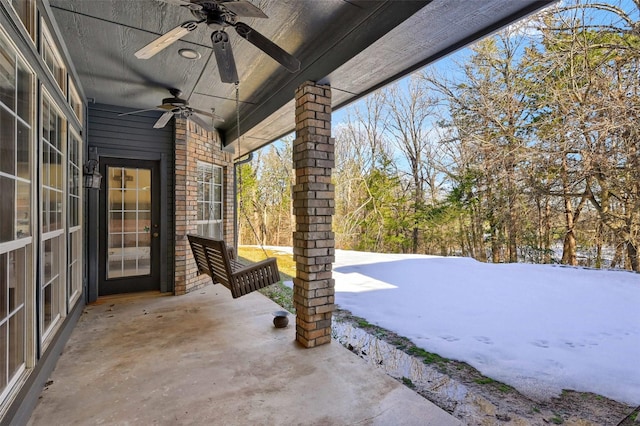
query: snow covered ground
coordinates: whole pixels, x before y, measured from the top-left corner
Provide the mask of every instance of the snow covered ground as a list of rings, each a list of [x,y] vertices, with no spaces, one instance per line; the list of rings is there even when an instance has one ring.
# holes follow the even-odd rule
[[[640,405],[640,274],[621,271],[605,271],[545,265],[517,264],[486,264],[467,258],[371,253],[337,250],[334,271],[337,305],[370,322],[409,338],[418,346],[442,356],[467,362],[485,375],[513,386],[525,395],[543,399],[559,394],[562,389],[593,392],[633,405]]]

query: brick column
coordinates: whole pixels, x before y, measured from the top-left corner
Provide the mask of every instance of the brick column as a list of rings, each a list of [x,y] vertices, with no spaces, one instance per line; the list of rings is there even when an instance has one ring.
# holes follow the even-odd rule
[[[332,276],[332,264],[335,260],[334,237],[332,230],[332,216],[334,212],[334,186],[331,182],[331,175],[334,164],[334,141],[331,135],[331,90],[329,86],[319,85],[313,82],[305,82],[296,90],[296,137],[293,148],[293,162],[296,175],[296,180],[293,190],[293,204],[296,226],[293,236],[296,277],[294,281],[294,303],[296,310],[296,340],[307,348],[331,342],[331,320],[334,307],[334,280]]]

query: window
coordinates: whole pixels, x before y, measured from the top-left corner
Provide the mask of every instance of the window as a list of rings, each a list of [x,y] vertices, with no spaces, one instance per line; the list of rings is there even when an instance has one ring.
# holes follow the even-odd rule
[[[81,155],[82,149],[82,140],[75,131],[70,131],[67,153],[68,161],[68,171],[67,169],[68,183],[67,224],[69,229],[68,242],[68,275],[67,287],[68,307],[71,308],[72,304],[80,295],[82,286],[82,239],[81,216],[82,175],[81,171],[82,161]]]
[[[63,208],[65,203],[66,173],[65,167],[66,135],[66,121],[58,109],[43,90],[41,113],[42,117],[41,164],[41,206],[42,218],[41,222],[42,238],[42,246],[40,255],[42,260],[41,272],[42,276],[40,306],[40,322],[43,340],[50,332],[63,313],[65,286],[65,227]]]
[[[80,123],[82,123],[83,117],[83,105],[79,95],[72,81],[69,81],[69,103]]]
[[[12,0],[11,3],[14,9],[18,15],[24,26],[27,31],[33,40],[35,40],[36,26],[35,24],[36,20],[36,11],[35,0]]]
[[[62,60],[61,60],[52,38],[43,21],[42,26],[42,48],[41,53],[45,63],[55,79],[63,93],[66,93],[66,69]]]
[[[26,363],[26,345],[27,335],[25,318],[26,314],[25,299],[28,277],[30,276],[31,252],[27,245],[21,248],[0,254],[0,370],[0,388],[4,391],[14,378],[18,376],[20,372],[24,370]]]
[[[219,239],[223,239],[222,224],[222,167],[202,162],[198,162],[197,167],[197,233],[200,235]]]
[[[10,241],[31,235],[31,167],[30,162],[32,151],[32,95],[34,76],[18,58],[15,52],[0,36],[0,190],[3,200],[13,200],[13,202],[4,202],[0,204],[0,243]]]
[[[27,344],[31,331],[26,329],[26,321],[28,305],[27,298],[35,282],[32,270],[32,171],[31,162],[33,158],[34,136],[33,127],[35,119],[33,102],[35,89],[34,76],[2,33],[0,33],[0,192],[2,200],[0,204],[0,396],[4,400],[27,366]]]

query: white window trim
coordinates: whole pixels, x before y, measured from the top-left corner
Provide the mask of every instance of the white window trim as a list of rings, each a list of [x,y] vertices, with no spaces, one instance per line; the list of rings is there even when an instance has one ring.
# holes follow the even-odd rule
[[[67,78],[68,72],[67,67],[60,54],[54,39],[43,18],[41,18],[41,24],[40,26],[41,30],[40,53],[41,58],[45,64],[44,68],[47,70],[52,77],[56,87],[58,88],[65,99],[67,99],[67,84],[68,86]],[[56,77],[53,70],[49,69],[44,57],[45,49],[45,43],[47,43],[51,49],[54,59],[64,72],[64,76],[62,76],[62,82],[59,82]],[[61,83],[64,87],[60,87]]]
[[[200,178],[201,176],[199,170],[204,167],[207,167],[209,170],[218,169],[220,170],[220,174],[221,180],[220,184],[210,184],[210,186],[219,185],[221,189],[221,197],[220,201],[209,201],[210,206],[215,203],[220,204],[221,210],[221,218],[219,219],[197,220],[196,218],[195,222],[197,226],[210,224],[215,225],[221,225],[221,233],[223,234],[224,230],[222,229],[222,225],[224,221],[225,214],[224,209],[224,168],[218,165],[198,160],[196,168],[197,172],[196,183],[198,186],[201,182]],[[195,199],[198,206],[205,201],[203,200]],[[225,235],[221,235],[222,239]]]
[[[69,130],[68,118],[43,85],[41,85],[41,95],[38,110],[41,118],[40,123],[43,123],[42,115],[43,111],[42,105],[46,99],[49,103],[51,109],[55,109],[56,113],[65,119],[65,136],[61,148],[61,152],[63,155],[62,180],[63,184],[62,191],[62,215],[63,221],[61,229],[41,233],[41,238],[40,242],[41,250],[38,254],[39,258],[44,258],[44,242],[64,235],[63,242],[63,247],[57,249],[60,251],[59,268],[59,278],[61,285],[58,286],[57,299],[57,313],[46,330],[41,330],[41,336],[36,336],[41,338],[42,349],[46,350],[48,347],[67,314],[66,306],[67,302],[66,292],[67,284],[67,270],[68,266],[67,251],[67,220],[66,222],[68,189],[67,180],[67,159],[68,161],[67,149]],[[43,197],[44,186],[40,184],[39,189],[39,198],[40,202],[37,207],[38,215],[42,215],[41,201]],[[44,136],[42,132],[42,125],[39,126],[38,133],[38,145],[41,149],[44,140]],[[42,292],[43,274],[44,270],[38,270],[41,285],[37,286],[37,292]],[[42,175],[41,159],[38,159],[38,172]],[[43,300],[35,308],[40,311]],[[42,223],[39,222],[37,226],[42,227]],[[43,322],[43,317],[39,319]],[[40,326],[44,325],[41,321]]]
[[[25,278],[27,283],[24,296],[25,313],[25,364],[19,368],[0,394],[0,416],[4,415],[11,401],[16,395],[28,378],[31,370],[37,364],[37,344],[39,337],[36,331],[37,312],[36,297],[36,279],[37,273],[35,260],[37,255],[35,242],[38,228],[37,181],[37,167],[31,167],[29,180],[13,176],[17,181],[28,182],[32,185],[30,202],[31,210],[30,236],[6,242],[0,243],[0,253],[5,253],[24,248],[30,247],[30,250],[24,250],[28,256],[27,274]],[[32,106],[29,118],[30,124],[12,111],[11,114],[24,124],[29,126],[31,130],[31,136],[29,142],[33,148],[30,153],[29,164],[34,165],[37,161],[37,149],[40,133],[37,120],[39,109],[37,91],[37,74],[29,63],[3,28],[0,28],[0,35],[8,47],[12,49],[15,57],[31,76],[31,86],[30,93]]]

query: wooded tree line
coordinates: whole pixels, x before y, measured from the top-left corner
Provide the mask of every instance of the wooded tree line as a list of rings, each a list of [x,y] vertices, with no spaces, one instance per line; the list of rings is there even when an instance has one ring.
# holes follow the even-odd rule
[[[334,226],[337,248],[373,251],[471,256],[481,261],[583,264],[596,267],[623,267],[639,272],[640,209],[640,0],[601,2],[592,0],[565,2],[474,45],[464,61],[452,62],[450,68],[428,68],[404,81],[385,88],[348,109],[345,122],[334,128],[336,154],[336,212]],[[292,183],[291,138],[259,152],[252,162],[241,167],[240,222],[242,244],[291,245],[291,187]]]

